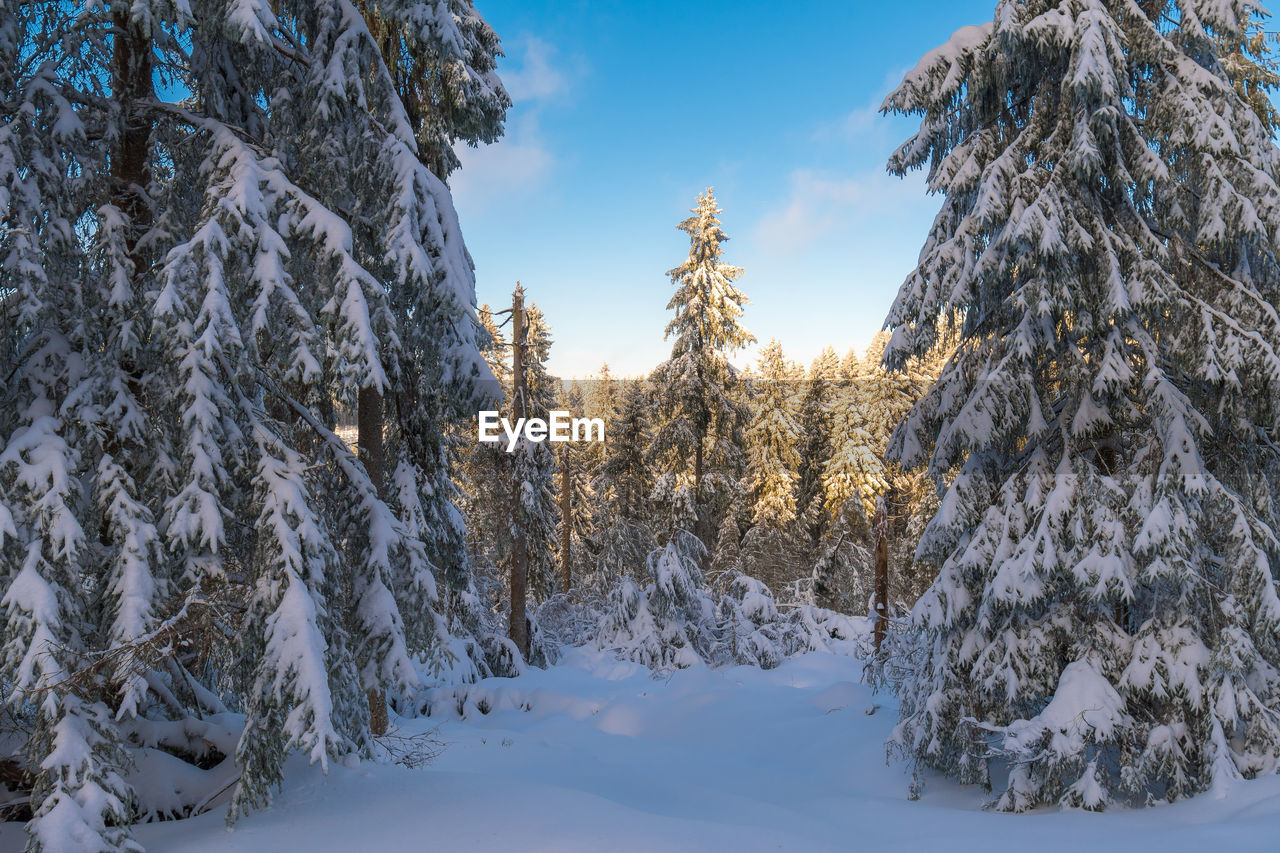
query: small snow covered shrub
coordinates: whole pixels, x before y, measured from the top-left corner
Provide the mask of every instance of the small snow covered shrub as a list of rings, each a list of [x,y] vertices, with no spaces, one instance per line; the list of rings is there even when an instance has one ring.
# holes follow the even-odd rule
[[[778,620],[778,609],[768,588],[763,582],[743,574],[737,574],[732,581],[729,593],[721,598],[718,608],[718,622],[731,660],[768,669],[776,667],[786,656]]]
[[[568,594],[557,593],[534,607],[532,621],[537,627],[541,643],[548,648],[550,656],[555,657],[555,648],[580,646],[591,641],[596,633],[599,614],[604,611],[605,601],[572,592]]]
[[[606,612],[600,621],[596,641],[597,648],[615,651],[622,657],[658,671],[688,667],[707,660],[714,644],[714,606],[702,583],[702,577],[697,560],[704,551],[696,537],[681,531],[664,546],[650,554],[646,564],[654,582],[643,590],[627,576],[611,594]]]
[[[729,593],[720,600],[718,626],[732,662],[772,668],[788,657],[813,651],[818,651],[862,657],[869,656],[872,620],[865,617],[852,617],[809,604],[778,605],[767,585],[756,579],[739,573],[731,582]]]
[[[596,646],[659,672],[700,664],[715,666],[742,664],[773,669],[789,656],[815,651],[864,656],[869,652],[870,619],[850,617],[811,605],[779,605],[766,584],[743,573],[734,573],[723,596],[713,605],[710,592],[695,583],[697,565],[682,558],[678,547],[671,544],[652,553],[649,566],[668,592],[659,592],[656,580],[645,589],[626,577],[611,594],[595,638]]]

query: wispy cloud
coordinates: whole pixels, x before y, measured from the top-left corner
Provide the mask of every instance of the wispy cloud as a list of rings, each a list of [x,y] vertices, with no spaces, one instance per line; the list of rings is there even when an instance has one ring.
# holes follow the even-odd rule
[[[565,94],[569,88],[569,76],[559,67],[559,60],[555,46],[542,39],[530,36],[519,43],[519,50],[523,55],[522,63],[518,68],[502,73],[503,82],[515,105],[520,106],[529,101],[552,99]]]
[[[518,58],[510,68],[505,61],[498,71],[513,102],[504,138],[493,144],[473,148],[461,146],[456,150],[463,166],[452,178],[453,193],[460,202],[478,209],[515,194],[535,191],[547,183],[556,166],[556,157],[542,133],[540,117],[545,106],[567,96],[580,69],[567,70],[555,46],[539,38],[530,36],[507,45],[508,58]]]
[[[814,135],[815,140],[863,144],[869,143],[878,148],[892,140],[891,135],[895,127],[895,120],[880,113],[885,98],[899,85],[908,68],[901,68],[889,71],[868,101],[836,120],[819,126]]]
[[[925,203],[922,183],[916,175],[901,179],[878,170],[847,176],[799,168],[791,173],[788,195],[775,211],[764,216],[756,225],[754,237],[765,253],[778,255],[803,252],[819,240],[851,230],[873,219],[881,221],[908,207]]]
[[[812,165],[799,166],[790,173],[785,195],[756,224],[753,236],[766,254],[780,257],[810,249],[820,240],[849,235],[854,229],[876,231],[893,230],[902,213],[916,213],[937,202],[926,201],[923,178],[914,173],[902,179],[887,173],[884,166],[890,153],[910,132],[911,120],[879,113],[885,97],[898,86],[905,69],[889,71],[865,104],[833,120],[819,125],[812,133],[813,149],[825,151],[827,157],[814,156],[809,162],[827,160],[853,164],[853,168],[822,168]]]

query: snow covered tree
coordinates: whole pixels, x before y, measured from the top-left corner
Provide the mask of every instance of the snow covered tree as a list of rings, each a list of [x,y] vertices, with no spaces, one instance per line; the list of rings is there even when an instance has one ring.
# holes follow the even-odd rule
[[[797,367],[786,360],[780,344],[774,339],[760,353],[758,374],[747,381],[753,396],[750,404],[752,416],[746,435],[747,462],[743,503],[751,525],[743,538],[738,562],[745,573],[764,582],[773,589],[783,589],[800,579],[801,554],[805,546],[796,518],[796,493],[799,476],[801,429],[797,419],[800,386]]]
[[[716,643],[715,607],[704,588],[700,564],[706,552],[699,539],[686,531],[678,531],[664,546],[651,552],[646,559],[648,575],[653,581],[642,589],[629,577],[625,577],[610,597],[610,606],[601,620],[596,642],[599,648],[610,650],[657,671],[693,666],[708,661]]]
[[[558,585],[556,575],[558,504],[556,484],[557,462],[550,443],[530,441],[523,433],[509,453],[505,443],[476,443],[465,470],[471,546],[477,558],[487,562],[506,579],[508,614],[521,610],[520,598],[532,591],[533,602],[546,601]],[[511,358],[510,366],[499,363],[505,354],[497,349],[486,354],[495,361],[496,373],[512,376],[510,387],[504,388],[500,414],[514,423],[519,417],[546,419],[561,390],[559,381],[547,373],[546,364],[552,342],[547,320],[535,304],[523,305],[524,289],[517,286],[515,305],[519,305],[519,324],[513,324],[513,339],[508,347]],[[512,635],[519,656],[529,657],[533,650],[521,648],[521,641]],[[515,626],[520,627],[521,619],[513,617]],[[518,372],[515,358],[521,359]]]
[[[459,430],[458,444],[460,448],[471,448],[461,458],[460,478],[462,485],[461,506],[467,521],[467,546],[473,560],[483,567],[497,566],[498,560],[495,532],[505,525],[508,514],[508,491],[505,466],[508,458],[501,446],[488,443],[476,443],[477,418],[474,414],[469,423]],[[500,410],[504,399],[509,401],[511,390],[510,343],[495,320],[493,310],[486,303],[478,309],[481,352],[494,379],[484,386],[485,409]]]
[[[759,378],[753,381],[752,419],[746,434],[747,454],[747,485],[753,524],[785,528],[796,518],[796,489],[800,459],[798,449],[801,431],[797,419],[797,401],[795,392],[798,385],[795,367],[786,360],[780,345],[774,338],[761,352]]]
[[[448,426],[468,419],[489,392],[489,375],[476,355],[473,269],[450,205],[437,204],[443,215],[431,216],[428,210],[413,211],[404,228],[417,228],[442,250],[434,281],[423,280],[391,300],[401,328],[400,390],[390,404],[391,447],[401,485],[411,478],[418,483],[418,505],[422,508],[427,557],[454,591],[466,585],[468,571],[456,492],[449,469]],[[362,0],[361,6],[416,141],[418,159],[443,183],[459,165],[454,146],[490,143],[500,137],[510,100],[495,72],[497,59],[502,54],[499,39],[468,0],[436,0],[428,3],[405,0]],[[424,259],[413,256],[410,242],[392,255],[418,275],[430,271]],[[417,191],[435,196],[447,191],[442,183],[424,183]]]
[[[796,495],[796,509],[815,547],[823,538],[828,517],[823,507],[822,471],[833,454],[832,414],[835,395],[839,389],[839,359],[829,345],[813,361],[806,375],[799,412],[799,420],[802,431]]]
[[[1240,26],[1235,30],[1216,33],[1220,62],[1237,93],[1258,116],[1265,129],[1273,134],[1280,123],[1280,114],[1271,100],[1270,93],[1280,86],[1280,64],[1273,54],[1273,45],[1280,39],[1275,32],[1267,32],[1262,17],[1256,8],[1244,7],[1241,11]]]
[[[676,290],[666,307],[676,313],[666,328],[666,338],[674,338],[671,357],[652,372],[660,420],[652,448],[662,472],[654,492],[666,506],[671,530],[687,523],[704,542],[711,536],[718,520],[712,512],[714,503],[726,503],[736,491],[742,460],[742,428],[746,413],[735,395],[738,378],[726,355],[756,341],[740,322],[746,297],[734,283],[744,270],[723,262],[722,244],[728,239],[719,224],[719,209],[712,189],[708,189],[678,228],[690,235],[689,258],[668,273]]]
[[[733,514],[729,512],[722,521],[718,532],[710,566],[709,579],[713,588],[720,588],[719,580],[730,577],[742,569],[741,556],[742,534],[737,521]]]
[[[557,454],[558,477],[557,488],[558,521],[557,556],[560,569],[559,591],[566,594],[575,586],[575,578],[580,582],[586,573],[594,570],[593,540],[595,496],[591,484],[593,478],[590,466],[593,460],[590,451],[602,442],[594,442],[583,444],[570,442],[562,445]],[[573,417],[582,417],[584,412],[583,396],[579,384],[574,382],[564,396],[561,409],[570,412]]]
[[[598,544],[596,583],[602,590],[611,588],[618,578],[625,576],[639,577],[643,571],[647,556],[656,546],[652,525],[652,506],[649,498],[652,482],[647,455],[651,434],[648,414],[650,403],[642,381],[625,381],[619,393],[617,414],[608,422],[604,454],[592,486],[600,503],[598,516],[602,524],[597,534]]]
[[[504,388],[508,387],[510,380],[510,366],[508,362],[510,343],[495,320],[493,310],[486,302],[480,306],[477,312],[477,318],[480,329],[478,344],[481,353],[493,377],[499,385],[496,389],[490,389],[489,397],[494,400],[499,399]]]
[[[367,692],[409,685],[415,677],[412,656],[438,640],[432,565],[461,534],[451,517],[438,428],[422,429],[484,372],[473,332],[474,277],[446,186],[424,163],[415,126],[363,18],[346,2],[137,2],[2,5],[0,11],[0,95],[9,107],[0,135],[0,297],[5,317],[0,427],[0,576],[5,588],[4,680],[15,717],[31,724],[27,755],[34,775],[32,849],[125,849],[133,796],[123,783],[119,729],[148,714],[179,715],[218,709],[217,690],[249,716],[237,753],[243,771],[232,812],[263,802],[289,748],[300,747],[318,762],[369,746]],[[396,489],[381,484],[331,429],[336,412],[371,391],[398,413],[388,446]],[[194,614],[230,605],[234,643],[211,662],[166,639],[193,628]],[[420,45],[458,43],[458,17],[407,14],[426,5],[402,3],[401,29]],[[158,94],[156,80],[176,81],[185,97],[170,103]],[[407,452],[405,434],[422,437],[424,452]]]
[[[777,667],[786,656],[778,623],[779,611],[768,585],[757,579],[740,573],[733,577],[728,594],[720,599],[717,609],[718,618],[724,632],[729,654],[735,662],[771,669]]]
[[[961,320],[960,347],[894,438],[893,454],[908,466],[927,460],[934,477],[954,476],[919,549],[942,570],[911,616],[920,665],[899,685],[902,715],[892,743],[918,766],[930,765],[968,782],[990,784],[990,760],[1007,760],[1011,775],[994,805],[1014,811],[1053,801],[1097,810],[1121,797],[1173,799],[1280,768],[1280,600],[1277,595],[1274,431],[1280,402],[1280,273],[1274,240],[1280,224],[1280,158],[1269,127],[1235,87],[1249,67],[1247,53],[1222,63],[1221,45],[1243,39],[1249,4],[1232,2],[1091,2],[1000,2],[993,23],[963,29],[923,58],[885,102],[886,110],[922,115],[920,129],[889,161],[893,172],[928,166],[930,188],[945,197],[916,269],[905,281],[890,314],[889,366],[926,353],[949,317]]]
[[[556,529],[559,515],[555,490],[557,463],[549,442],[534,442],[521,437],[513,454],[512,482],[516,489],[517,502],[511,518],[512,537],[521,536],[527,544],[529,561],[529,584],[536,600],[544,600],[552,595],[557,585],[555,581]],[[547,419],[555,404],[558,381],[547,372],[546,365],[552,342],[549,325],[537,305],[531,303],[526,310],[525,361],[526,417]]]
[[[476,10],[472,0],[359,0],[359,5],[380,48],[391,79],[411,125],[423,160],[436,176],[445,181],[461,165],[453,147],[460,142],[472,146],[496,141],[502,135],[506,112],[512,103],[496,73],[497,58],[503,56],[499,37]]]
[[[860,537],[849,526],[847,517],[840,517],[834,525],[834,537],[824,543],[814,562],[809,588],[808,603],[824,609],[853,613],[865,613],[868,599],[867,580],[863,578],[872,559],[864,537]]]

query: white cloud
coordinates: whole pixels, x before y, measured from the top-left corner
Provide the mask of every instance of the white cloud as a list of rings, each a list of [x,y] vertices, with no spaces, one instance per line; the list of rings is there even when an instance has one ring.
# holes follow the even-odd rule
[[[451,179],[453,195],[459,200],[477,207],[481,207],[513,193],[529,191],[543,185],[554,168],[555,158],[540,136],[535,121],[520,124],[502,140],[495,144],[457,150],[462,166]]]
[[[845,142],[868,143],[878,148],[891,139],[891,132],[896,125],[893,118],[882,115],[880,111],[886,97],[898,86],[908,69],[893,69],[886,74],[880,85],[864,105],[854,109],[839,120],[821,125],[815,133],[815,139],[822,141],[833,139]]]
[[[565,94],[569,87],[569,80],[566,74],[556,66],[556,47],[537,37],[529,37],[520,42],[524,60],[519,68],[500,72],[505,87],[515,105],[519,106],[528,101],[547,100]]]
[[[475,147],[461,146],[456,150],[463,167],[451,178],[453,194],[460,204],[480,208],[518,193],[531,192],[545,185],[556,167],[556,157],[540,131],[540,115],[545,105],[566,95],[571,87],[571,75],[564,71],[555,46],[537,37],[528,37],[509,44],[509,55],[520,57],[519,64],[509,68],[500,66],[499,73],[514,105],[510,112],[504,137],[494,144]]]
[[[788,196],[776,211],[765,215],[756,225],[754,237],[764,252],[777,255],[802,252],[821,239],[850,229],[871,219],[882,220],[909,206],[924,202],[922,182],[914,175],[902,180],[879,169],[847,177],[806,169],[792,171]]]

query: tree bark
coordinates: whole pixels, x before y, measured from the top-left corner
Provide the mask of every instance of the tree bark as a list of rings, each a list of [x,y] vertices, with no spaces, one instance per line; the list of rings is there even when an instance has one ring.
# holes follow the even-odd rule
[[[567,595],[572,587],[571,553],[572,537],[571,465],[569,448],[565,447],[561,454],[561,487],[560,502],[561,524],[561,562],[562,592]]]
[[[703,518],[701,499],[701,486],[704,464],[704,437],[700,435],[696,439],[694,462],[693,502],[694,506],[694,532],[705,544]]]
[[[526,610],[528,559],[528,545],[523,524],[519,520],[522,498],[520,484],[513,479],[511,512],[515,532],[511,555],[509,636],[526,661],[529,657],[530,643]],[[512,310],[513,329],[512,344],[512,416],[518,420],[526,417],[526,397],[524,385],[524,357],[525,337],[524,290],[518,283],[513,295]]]
[[[357,412],[357,423],[359,456],[380,498],[385,500],[384,485],[385,454],[384,449],[384,414],[383,397],[376,388],[361,388],[358,393]],[[370,714],[370,732],[376,736],[385,734],[388,726],[388,714],[385,692],[377,687],[367,691]]]
[[[147,265],[137,247],[140,238],[151,224],[152,212],[147,199],[148,169],[150,150],[151,123],[142,105],[154,99],[153,58],[148,37],[131,18],[126,4],[116,4],[112,14],[114,32],[112,62],[114,95],[120,106],[121,125],[118,145],[112,156],[111,171],[115,186],[115,204],[130,221],[126,243],[135,278]]]
[[[874,610],[876,617],[874,632],[874,647],[878,654],[888,627],[887,619],[889,591],[888,550],[889,528],[886,501],[884,497],[877,497],[874,525],[874,538],[875,542],[874,555],[875,560],[874,589]]]

